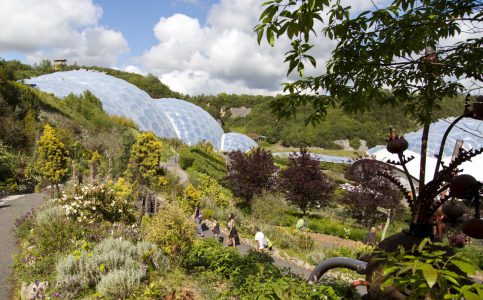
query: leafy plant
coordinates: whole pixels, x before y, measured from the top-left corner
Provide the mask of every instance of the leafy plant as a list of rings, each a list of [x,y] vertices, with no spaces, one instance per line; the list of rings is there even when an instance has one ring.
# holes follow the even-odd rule
[[[247,154],[240,151],[234,151],[229,154],[228,174],[226,178],[229,182],[229,186],[235,196],[240,197],[249,203],[255,195],[259,195],[265,190],[271,190],[275,188],[274,175],[276,169],[271,152],[258,148],[252,152]]]
[[[349,188],[342,199],[342,203],[346,205],[346,209],[350,216],[357,220],[362,224],[367,227],[373,226],[384,221],[387,215],[376,209],[379,207],[391,210],[393,216],[400,217],[404,209],[401,202],[403,196],[398,187],[390,180],[381,174],[385,172],[390,173],[390,167],[385,164],[375,160],[369,159],[362,159],[351,165],[346,172],[346,178],[353,181],[355,186]]]
[[[184,254],[191,248],[195,235],[195,227],[192,222],[181,209],[171,204],[166,204],[165,206],[161,207],[158,213],[143,223],[142,231],[146,240],[154,243],[161,247],[165,253],[175,259],[180,255]]]
[[[299,153],[292,153],[289,157],[289,164],[288,168],[280,172],[281,182],[281,186],[287,194],[287,200],[301,209],[304,215],[305,215],[308,209],[319,206],[326,205],[334,188],[334,184],[330,181],[320,169],[319,163],[320,162],[310,156],[310,154],[306,148],[301,148]]]
[[[340,299],[331,288],[323,285],[312,286],[299,277],[273,265],[271,259],[267,256],[253,251],[244,256],[240,256],[234,249],[226,249],[221,246],[217,242],[209,240],[202,240],[195,243],[183,262],[183,266],[187,269],[193,272],[213,271],[221,275],[225,278],[232,282],[235,288],[233,294],[243,299]]]
[[[57,194],[60,194],[59,184],[68,173],[68,156],[69,154],[63,143],[57,138],[55,131],[48,123],[44,128],[44,131],[38,142],[37,154],[36,167],[40,175],[56,187]]]
[[[147,242],[140,242],[136,244],[125,240],[111,238],[107,238],[92,248],[85,246],[60,259],[56,266],[56,286],[63,291],[63,293],[71,297],[76,297],[85,292],[95,288],[102,294],[108,297],[121,298],[125,298],[139,286],[141,280],[145,275],[149,266],[165,272],[169,267],[166,258],[155,244]]]
[[[449,256],[447,252],[442,248],[443,244],[432,243],[426,238],[418,245],[413,246],[412,250],[406,251],[402,247],[397,251],[393,253],[382,253],[378,260],[383,261],[385,278],[381,286],[381,290],[389,286],[393,286],[403,293],[408,293],[408,299],[447,299],[459,299],[464,298],[470,300],[483,299],[483,284],[472,283],[472,280],[467,276],[475,274],[478,269],[471,261],[459,254]]]
[[[286,218],[286,214],[289,210],[289,208],[283,197],[283,195],[274,193],[265,192],[260,195],[255,196],[252,202],[252,216],[261,222],[274,225],[278,225],[283,224],[284,219]]]

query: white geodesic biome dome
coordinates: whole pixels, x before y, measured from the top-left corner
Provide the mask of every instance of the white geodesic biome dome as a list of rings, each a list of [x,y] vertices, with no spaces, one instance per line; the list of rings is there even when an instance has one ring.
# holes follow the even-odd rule
[[[171,138],[178,138],[190,146],[200,142],[210,142],[216,150],[227,152],[238,150],[245,152],[254,147],[258,147],[255,141],[247,136],[237,133],[224,133],[222,128],[216,120],[207,112],[200,107],[186,101],[171,98],[153,99],[145,92],[124,80],[106,74],[101,72],[85,70],[74,70],[76,71],[58,72],[44,75],[26,80],[26,83],[35,85],[44,92],[52,93],[62,99],[71,93],[79,95],[88,90],[102,101],[103,109],[109,114],[123,116],[135,121],[141,130],[152,131],[160,137]]]
[[[483,122],[472,118],[463,118],[450,132],[447,138],[443,152],[442,161],[447,165],[450,163],[452,154],[457,140],[463,140],[463,148],[467,150],[473,149],[477,150],[483,147]],[[448,118],[432,123],[430,126],[427,149],[426,174],[430,174],[425,178],[426,182],[431,179],[436,165],[436,160],[435,156],[438,154],[441,141],[446,130],[454,118]],[[415,178],[419,178],[419,169],[422,129],[409,133],[404,136],[409,145],[408,150],[405,154],[416,158],[407,164],[408,172]],[[459,168],[465,174],[469,174],[475,177],[479,181],[483,180],[483,154],[481,154],[463,163]],[[386,146],[376,146],[368,150],[369,154],[378,160],[383,161],[391,160],[394,161],[399,161],[397,155],[389,153],[386,149]],[[396,167],[402,169],[401,165]]]

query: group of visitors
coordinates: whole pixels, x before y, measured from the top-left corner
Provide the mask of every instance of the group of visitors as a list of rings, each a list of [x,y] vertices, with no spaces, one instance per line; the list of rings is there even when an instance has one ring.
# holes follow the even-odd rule
[[[227,227],[228,231],[227,236],[225,242],[226,247],[236,247],[239,243],[239,238],[236,226],[235,215],[231,212],[228,217]],[[271,241],[261,232],[259,228],[255,226],[254,230],[256,245],[257,243],[256,250],[261,252],[272,251],[273,247]],[[193,216],[196,224],[197,232],[198,236],[204,237],[202,225],[203,219],[203,209],[198,205],[195,209]],[[214,217],[213,220],[214,221],[211,230],[213,234],[213,238],[219,240],[221,231],[219,223],[217,217]]]
[[[227,229],[228,227],[228,232],[226,240],[226,246],[231,246],[236,247],[238,239],[238,234],[236,229],[235,218],[234,214],[230,213],[228,218]],[[203,223],[203,211],[200,206],[196,206],[193,216],[194,220],[195,220],[197,232],[199,237],[204,237],[203,228],[202,229]],[[216,217],[213,217],[214,221],[213,226],[211,230],[213,234],[213,238],[219,239],[221,231],[220,230],[220,225]]]

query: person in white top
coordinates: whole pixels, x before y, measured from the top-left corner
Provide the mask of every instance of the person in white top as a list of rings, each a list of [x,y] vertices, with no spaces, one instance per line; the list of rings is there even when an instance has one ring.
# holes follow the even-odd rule
[[[255,240],[257,244],[256,250],[258,251],[262,251],[266,249],[268,245],[267,241],[264,234],[260,230],[258,227],[255,227],[254,230],[256,232],[255,235]]]

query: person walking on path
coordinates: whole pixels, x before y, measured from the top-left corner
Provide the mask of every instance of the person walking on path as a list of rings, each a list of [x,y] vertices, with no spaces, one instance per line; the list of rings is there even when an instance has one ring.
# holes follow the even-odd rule
[[[194,214],[194,219],[196,223],[198,235],[202,237],[204,237],[204,235],[202,229],[203,212],[201,208],[202,207],[196,206]]]
[[[219,240],[220,228],[219,223],[216,216],[215,218],[214,216],[214,222],[212,230],[213,235],[214,239]]]
[[[305,220],[305,216],[304,216],[298,220],[296,224],[296,228],[297,230],[301,231],[308,226],[307,225],[307,224]]]
[[[367,233],[362,242],[367,245],[374,246],[378,245],[377,244],[376,235],[376,227],[371,227],[370,231]]]
[[[230,241],[233,247],[236,248],[236,241],[238,238],[238,236],[235,224],[235,217],[233,213],[230,213],[229,215],[228,224],[227,224],[229,232],[228,233],[228,237],[226,240],[226,245],[227,247],[230,245]]]
[[[255,226],[254,228],[255,234],[256,247],[256,251],[262,252],[266,252],[271,251],[271,248],[272,246],[270,242],[266,237],[263,232],[260,231],[259,227]]]

